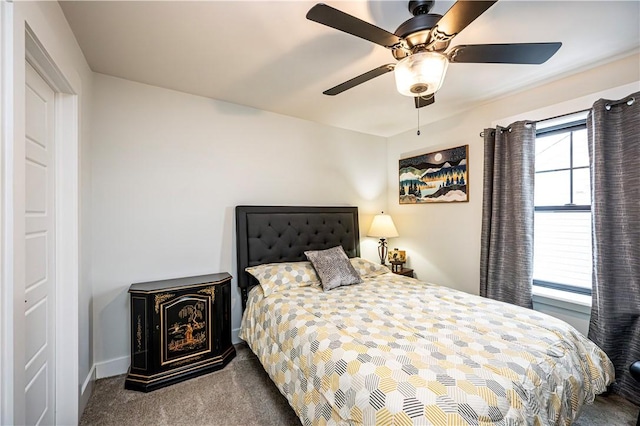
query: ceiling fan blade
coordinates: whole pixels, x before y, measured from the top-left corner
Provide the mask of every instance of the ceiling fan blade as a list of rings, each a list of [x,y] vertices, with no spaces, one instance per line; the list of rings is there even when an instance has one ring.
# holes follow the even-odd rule
[[[450,62],[475,63],[494,63],[517,64],[541,64],[545,62],[555,54],[562,45],[560,42],[551,42],[549,43],[493,44],[471,45],[463,45],[455,46],[448,54]]]
[[[435,101],[435,97],[433,93],[432,95],[426,96],[419,96],[414,98],[415,106],[416,108],[420,108],[433,104]]]
[[[400,38],[396,35],[353,16],[324,4],[320,3],[312,7],[307,14],[305,18],[339,30],[364,39],[388,48],[400,43]]]
[[[351,79],[334,87],[323,92],[323,94],[333,96],[343,92],[367,81],[391,71],[395,68],[395,64],[386,64]]]
[[[443,41],[447,41],[451,39],[465,28],[494,4],[498,0],[490,1],[461,1],[456,2],[445,14],[438,22],[431,33],[430,42]]]

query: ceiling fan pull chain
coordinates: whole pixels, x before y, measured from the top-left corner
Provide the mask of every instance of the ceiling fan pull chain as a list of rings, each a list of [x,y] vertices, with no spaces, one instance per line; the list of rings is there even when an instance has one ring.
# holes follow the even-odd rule
[[[420,136],[421,132],[420,131],[420,109],[417,109],[418,115],[418,125],[417,136]]]

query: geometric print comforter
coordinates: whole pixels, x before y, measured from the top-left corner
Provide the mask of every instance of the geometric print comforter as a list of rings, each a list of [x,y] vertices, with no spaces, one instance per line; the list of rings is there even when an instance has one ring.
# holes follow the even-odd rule
[[[293,288],[264,297],[259,285],[251,291],[243,318],[240,337],[247,342],[281,392],[286,397],[304,425],[568,425],[576,418],[583,404],[590,402],[614,380],[614,368],[604,352],[568,324],[542,313],[390,273],[364,279],[362,284],[338,288],[324,293],[320,287]]]

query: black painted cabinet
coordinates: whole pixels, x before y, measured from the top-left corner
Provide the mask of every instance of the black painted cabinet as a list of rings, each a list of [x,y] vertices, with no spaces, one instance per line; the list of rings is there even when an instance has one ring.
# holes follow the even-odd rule
[[[236,353],[231,341],[231,276],[227,273],[215,274],[133,284],[129,288],[131,315],[131,364],[125,383],[125,388],[147,392],[184,380],[222,368],[234,357]]]

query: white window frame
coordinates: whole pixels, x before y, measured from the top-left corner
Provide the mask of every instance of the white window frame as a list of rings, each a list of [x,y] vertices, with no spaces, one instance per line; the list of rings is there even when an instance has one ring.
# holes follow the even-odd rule
[[[579,169],[583,169],[585,166],[574,167],[573,158],[573,132],[586,129],[586,124],[587,110],[575,113],[540,121],[536,125],[536,142],[539,137],[551,136],[555,134],[570,133],[570,138],[569,167],[557,169],[540,171],[536,171],[536,175],[550,172],[566,170],[570,172],[569,199],[569,203],[563,205],[543,206],[535,206],[535,212],[587,212],[591,213],[591,205],[577,205],[573,203],[573,171]],[[538,280],[534,277],[532,285],[566,292],[586,295],[590,296],[592,291],[591,288],[584,287],[558,282]]]

